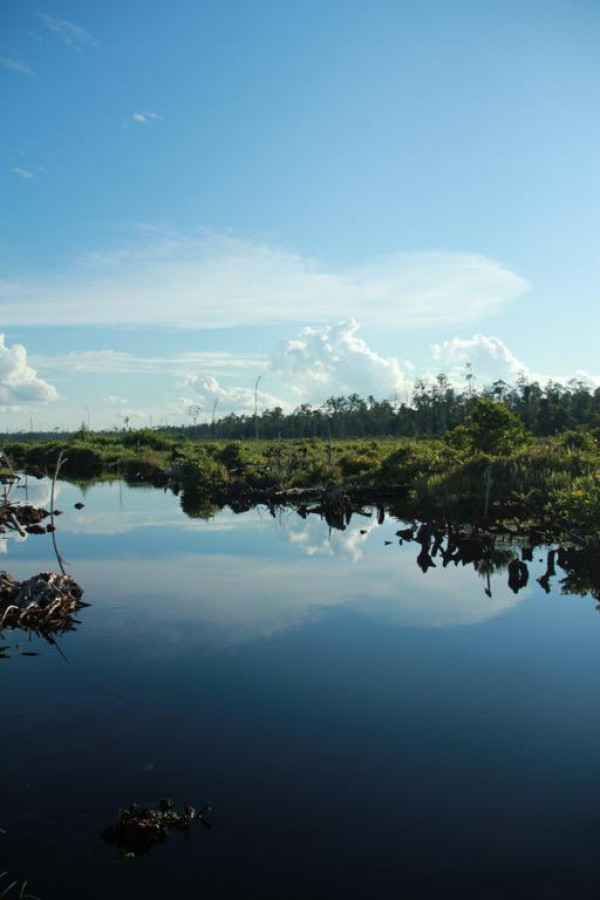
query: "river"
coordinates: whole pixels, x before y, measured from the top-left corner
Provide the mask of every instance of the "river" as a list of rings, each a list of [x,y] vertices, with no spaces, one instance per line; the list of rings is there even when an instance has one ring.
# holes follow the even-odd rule
[[[173,896],[224,898],[452,898],[585,898],[598,896],[600,826],[600,620],[592,596],[566,593],[560,566],[546,591],[536,580],[546,569],[546,551],[535,549],[526,586],[516,592],[508,586],[506,568],[481,570],[435,558],[425,573],[416,561],[420,547],[397,536],[404,524],[388,517],[354,516],[345,531],[331,531],[323,520],[286,510],[273,516],[263,507],[238,515],[226,510],[207,520],[187,518],[172,493],[115,483],[79,486],[58,485],[57,544],[91,606],[80,611],[78,628],[59,639],[59,648],[17,631],[3,633],[2,683],[0,869],[28,890],[45,900],[73,897],[151,900]],[[155,806],[166,796],[199,807],[211,803],[210,828],[196,822],[188,835],[173,832],[147,855],[126,861],[99,835],[133,801]],[[2,567],[20,579],[57,567],[49,534],[1,541]],[[49,484],[30,481],[29,499],[48,504]],[[518,546],[504,543],[504,558],[521,555]]]

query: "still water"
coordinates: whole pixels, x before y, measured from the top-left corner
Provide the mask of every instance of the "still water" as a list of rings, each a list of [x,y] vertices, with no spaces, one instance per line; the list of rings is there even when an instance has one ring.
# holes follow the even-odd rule
[[[65,513],[57,520],[60,549],[91,607],[80,612],[80,627],[60,640],[61,651],[16,631],[3,635],[9,658],[0,661],[2,685],[0,867],[44,900],[75,897],[137,900],[181,896],[288,898],[583,898],[598,897],[600,821],[600,621],[593,598],[562,593],[560,568],[547,595],[535,580],[546,567],[536,550],[527,586],[516,594],[508,588],[506,570],[491,574],[489,583],[470,566],[418,568],[414,543],[399,545],[397,520],[355,516],[346,531],[330,533],[324,521],[286,511],[275,518],[261,508],[238,516],[225,510],[209,521],[188,519],[173,494],[103,483],[85,489],[62,483],[56,503]],[[99,834],[132,801],[154,805],[164,796],[195,805],[213,804],[212,829],[195,826],[187,841],[177,832],[145,857],[124,861]],[[57,567],[49,535],[4,541],[2,566],[20,579]],[[31,485],[30,500],[48,503],[48,484]]]

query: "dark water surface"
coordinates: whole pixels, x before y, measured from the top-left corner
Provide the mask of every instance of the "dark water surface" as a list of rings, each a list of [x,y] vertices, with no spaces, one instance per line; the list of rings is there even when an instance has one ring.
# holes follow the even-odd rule
[[[527,587],[515,595],[508,587],[506,570],[491,576],[490,588],[472,567],[418,569],[415,544],[397,545],[398,521],[355,517],[346,531],[331,533],[315,516],[305,521],[291,511],[274,520],[264,509],[237,516],[225,511],[209,522],[185,518],[175,497],[156,490],[104,484],[86,490],[60,485],[59,546],[92,607],[81,612],[79,629],[60,641],[67,662],[49,645],[9,632],[9,658],[0,662],[2,686],[0,866],[44,900],[75,897],[145,900],[178,896],[220,898],[572,898],[598,897],[600,878],[600,621],[593,598],[561,594],[560,568],[548,596],[534,580],[546,567],[536,550]],[[213,804],[212,830],[197,824],[187,841],[177,832],[145,857],[125,862],[98,835],[132,801],[155,805],[164,795],[196,805]],[[25,541],[8,540],[2,566],[20,579],[56,567],[49,536],[33,536]],[[32,487],[41,503],[47,485]],[[42,653],[34,658],[20,655],[19,648]]]

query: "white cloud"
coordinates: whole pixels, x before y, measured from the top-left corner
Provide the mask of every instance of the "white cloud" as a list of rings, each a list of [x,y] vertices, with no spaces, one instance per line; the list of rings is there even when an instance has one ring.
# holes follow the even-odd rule
[[[529,288],[525,280],[486,257],[456,253],[412,253],[391,255],[354,267],[325,267],[316,261],[267,245],[212,234],[197,240],[162,234],[107,253],[90,254],[64,272],[0,286],[0,312],[5,325],[143,324],[149,326],[213,328],[292,322],[328,323],[352,317],[365,322],[376,316],[377,323],[386,328],[459,327],[494,314]]]
[[[371,349],[356,334],[360,326],[354,319],[331,326],[303,329],[298,337],[278,344],[272,353],[270,364],[273,371],[285,381],[293,385],[293,390],[296,395],[322,401],[327,395],[357,393],[363,395],[388,396],[407,387],[407,380],[396,358],[381,356]]]
[[[131,121],[140,124],[147,124],[153,121],[161,119],[159,115],[153,112],[137,112],[131,115]]]
[[[63,373],[94,374],[149,374],[165,372],[183,377],[187,375],[191,367],[227,374],[233,372],[243,372],[249,369],[254,371],[257,367],[266,365],[264,359],[257,357],[242,358],[227,352],[211,351],[181,354],[173,357],[145,357],[109,349],[101,350],[75,351],[58,356],[36,355],[31,358],[38,369]]]
[[[35,173],[32,169],[24,167],[16,167],[12,169],[13,173],[26,180],[33,178]]]
[[[34,70],[24,63],[20,61],[11,59],[0,55],[0,66],[18,73],[29,76],[34,76],[35,74]]]
[[[85,47],[94,46],[96,41],[85,28],[81,26],[64,19],[53,17],[43,13],[39,13],[39,17],[48,30],[66,44],[77,52],[81,52]]]
[[[501,339],[492,335],[476,334],[468,339],[453,337],[430,348],[430,354],[418,367],[409,361],[382,355],[358,336],[359,323],[351,320],[336,324],[302,329],[293,337],[276,345],[269,357],[239,357],[227,352],[199,351],[168,356],[144,356],[106,349],[75,352],[56,356],[32,355],[28,362],[43,377],[64,382],[63,392],[72,399],[53,408],[62,426],[67,422],[75,428],[81,420],[81,409],[90,406],[94,409],[93,427],[113,427],[118,413],[144,416],[149,421],[166,421],[172,416],[187,423],[187,409],[195,404],[203,407],[198,421],[210,421],[214,413],[218,418],[232,412],[252,415],[254,411],[254,387],[257,376],[264,372],[266,377],[259,383],[258,412],[280,406],[286,413],[304,401],[319,406],[327,397],[355,393],[365,398],[372,394],[379,400],[397,394],[408,401],[417,377],[431,378],[443,371],[458,389],[465,387],[465,366],[468,361],[473,367],[476,388],[481,389],[499,379],[513,384],[521,371],[528,379],[544,384],[550,379],[563,382],[578,376],[592,386],[600,385],[600,376],[578,371],[566,376],[538,373],[516,356]],[[90,393],[94,376],[99,376],[105,386],[93,389],[104,392],[100,400]],[[14,400],[0,397],[5,412]],[[153,376],[150,401],[148,376]],[[119,379],[108,384],[111,375]]]
[[[545,376],[537,376],[537,380],[545,383],[550,380],[554,382],[558,382],[565,384],[573,379],[585,383],[589,387],[596,388],[600,387],[600,374],[593,374],[580,369],[571,375],[559,374],[553,374]]]
[[[432,357],[439,365],[438,371],[444,372],[455,385],[465,385],[465,366],[470,363],[477,381],[478,388],[500,379],[513,384],[521,372],[529,379],[534,375],[527,365],[516,357],[503,341],[490,335],[477,334],[469,339],[454,338],[432,346]]]
[[[278,343],[273,350],[268,362],[267,383],[274,378],[284,384],[284,394],[293,396],[293,401],[265,391],[261,382],[257,395],[259,411],[279,406],[286,410],[300,402],[322,403],[331,394],[348,394],[356,392],[362,395],[389,396],[400,390],[405,390],[409,384],[398,361],[394,358],[381,356],[373,350],[356,334],[360,326],[354,319],[336,325],[303,329],[296,338]],[[255,388],[253,382],[244,386],[223,387],[213,374],[195,374],[189,374],[183,379],[182,387],[194,390],[205,411],[210,411],[217,400],[220,415],[226,412],[254,412]],[[191,401],[184,399],[181,404],[188,407]]]
[[[4,334],[0,334],[0,404],[4,405],[23,402],[44,402],[56,399],[58,395],[56,390],[52,385],[38,377],[35,370],[27,363],[26,348],[19,344],[6,346]]]
[[[255,389],[244,387],[223,387],[214,376],[190,374],[184,379],[184,386],[194,391],[196,397],[194,403],[199,400],[206,412],[211,413],[216,401],[219,415],[233,412],[240,413],[253,413],[255,406]],[[290,406],[285,401],[260,389],[256,393],[259,414],[266,409],[271,409],[277,406],[285,407]],[[185,409],[190,405],[190,401],[182,397],[181,404]]]
[[[453,338],[431,347],[432,356],[438,366],[436,372],[444,372],[454,385],[465,386],[465,368],[467,363],[471,363],[475,380],[475,386],[478,390],[499,379],[513,385],[521,373],[528,380],[534,380],[544,384],[550,380],[565,383],[572,378],[580,379],[594,386],[600,386],[600,376],[579,370],[569,375],[537,372],[517,357],[513,353],[501,339],[490,335],[476,334],[470,339]]]

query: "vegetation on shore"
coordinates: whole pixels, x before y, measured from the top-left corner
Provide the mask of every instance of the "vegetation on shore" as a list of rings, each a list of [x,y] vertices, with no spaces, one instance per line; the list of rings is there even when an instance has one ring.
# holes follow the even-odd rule
[[[383,498],[393,489],[403,488],[404,504],[416,514],[485,517],[489,520],[512,518],[540,522],[559,528],[573,528],[590,536],[600,535],[600,428],[578,427],[542,439],[528,432],[521,418],[502,401],[484,395],[474,399],[464,420],[438,437],[398,438],[394,437],[338,439],[204,440],[147,429],[98,434],[84,427],[69,440],[39,441],[4,441],[2,448],[16,466],[37,475],[53,469],[61,449],[64,453],[63,475],[78,479],[109,476],[166,485],[182,491],[183,508],[223,505],[244,489],[255,502],[285,491],[336,486],[352,491],[367,489]]]

